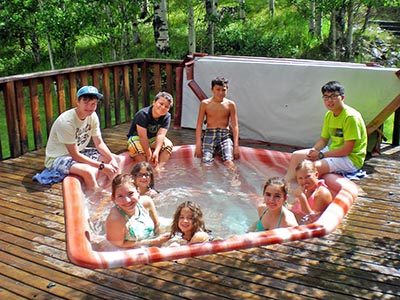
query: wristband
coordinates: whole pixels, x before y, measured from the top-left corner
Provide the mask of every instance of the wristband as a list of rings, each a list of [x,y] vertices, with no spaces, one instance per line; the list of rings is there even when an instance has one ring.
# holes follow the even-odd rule
[[[101,162],[98,168],[100,170],[104,169],[105,165],[104,162]]]
[[[318,159],[323,159],[324,157],[324,153],[320,151],[318,157],[320,158]]]

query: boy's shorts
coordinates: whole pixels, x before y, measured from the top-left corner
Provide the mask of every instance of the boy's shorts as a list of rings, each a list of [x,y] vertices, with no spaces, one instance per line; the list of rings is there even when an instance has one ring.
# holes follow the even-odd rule
[[[129,152],[129,154],[132,158],[140,154],[146,155],[141,144],[139,136],[132,136],[128,138],[127,145]],[[173,147],[173,143],[166,137],[165,136],[164,141],[164,142],[162,146],[161,151],[166,151],[170,154],[172,153]],[[156,140],[156,137],[152,137],[154,138],[149,139],[149,144],[152,149],[154,149]]]
[[[358,170],[351,161],[348,156],[343,156],[339,157],[326,157],[322,159],[328,163],[329,167],[329,172],[333,173],[340,172],[349,173],[353,173],[357,171]],[[329,151],[329,147],[325,147],[320,151],[324,152]]]
[[[70,173],[70,169],[72,165],[77,163],[77,162],[73,160],[71,156],[67,155],[63,156],[61,156],[56,158],[53,163],[52,165],[52,169],[56,170],[63,174],[68,174]],[[88,147],[81,151],[80,153],[92,159],[97,161],[101,155],[96,148]]]
[[[203,155],[202,162],[205,163],[210,163],[214,161],[214,153],[218,154],[224,162],[229,160],[233,161],[234,157],[233,156],[233,144],[232,137],[231,133],[229,129],[213,128],[211,129],[206,129],[203,136],[202,143],[202,151]]]

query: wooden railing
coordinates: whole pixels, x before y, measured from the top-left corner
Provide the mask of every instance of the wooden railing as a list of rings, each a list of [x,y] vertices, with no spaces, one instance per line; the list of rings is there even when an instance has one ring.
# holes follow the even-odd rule
[[[139,108],[149,105],[154,95],[161,90],[170,92],[176,97],[181,97],[181,83],[179,79],[182,72],[182,61],[174,60],[140,59],[134,59],[125,61],[58,70],[6,77],[0,78],[0,116],[7,116],[0,119],[0,160],[17,157],[27,152],[45,147],[48,135],[53,122],[60,113],[76,105],[76,92],[82,85],[94,85],[105,95],[98,108],[102,128],[108,128],[131,120],[134,114]],[[176,111],[175,104],[172,112]]]

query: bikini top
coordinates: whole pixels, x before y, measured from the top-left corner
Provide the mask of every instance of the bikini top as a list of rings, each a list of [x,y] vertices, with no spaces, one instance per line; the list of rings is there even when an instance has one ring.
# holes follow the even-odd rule
[[[268,208],[266,208],[263,212],[258,221],[256,226],[256,230],[259,231],[264,231],[266,230],[263,226],[261,221],[265,214],[268,210]],[[281,210],[277,225],[277,229],[278,227],[279,229],[283,214],[283,208],[282,206]]]
[[[314,207],[314,198],[316,193],[321,186],[328,188],[328,187],[323,179],[319,179],[317,184],[316,187],[316,188],[307,200],[312,210]],[[301,207],[300,201],[296,201],[293,205],[291,209],[294,212],[299,213],[303,213]]]
[[[141,203],[137,203],[138,211],[138,216],[128,216],[124,210],[117,205],[114,205],[126,220],[126,227],[125,240],[134,241],[138,241],[150,238],[154,235],[154,223],[146,209],[145,209]]]

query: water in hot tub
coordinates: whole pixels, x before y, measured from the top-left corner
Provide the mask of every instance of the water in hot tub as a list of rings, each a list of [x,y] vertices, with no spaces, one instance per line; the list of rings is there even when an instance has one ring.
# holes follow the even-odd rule
[[[167,227],[171,225],[173,215],[178,205],[183,202],[190,201],[198,203],[202,210],[206,228],[212,231],[214,237],[227,238],[232,235],[246,233],[249,229],[258,219],[256,208],[258,201],[262,201],[261,192],[262,185],[267,178],[273,176],[282,176],[266,166],[260,167],[260,162],[256,166],[250,163],[240,161],[236,161],[237,171],[237,177],[228,171],[219,160],[210,166],[202,166],[196,161],[190,164],[183,164],[179,159],[171,159],[166,165],[164,170],[155,176],[155,188],[160,192],[153,198],[163,227]],[[92,241],[105,239],[104,222],[113,203],[110,199],[111,192],[103,192],[103,197],[99,199],[87,199]]]

